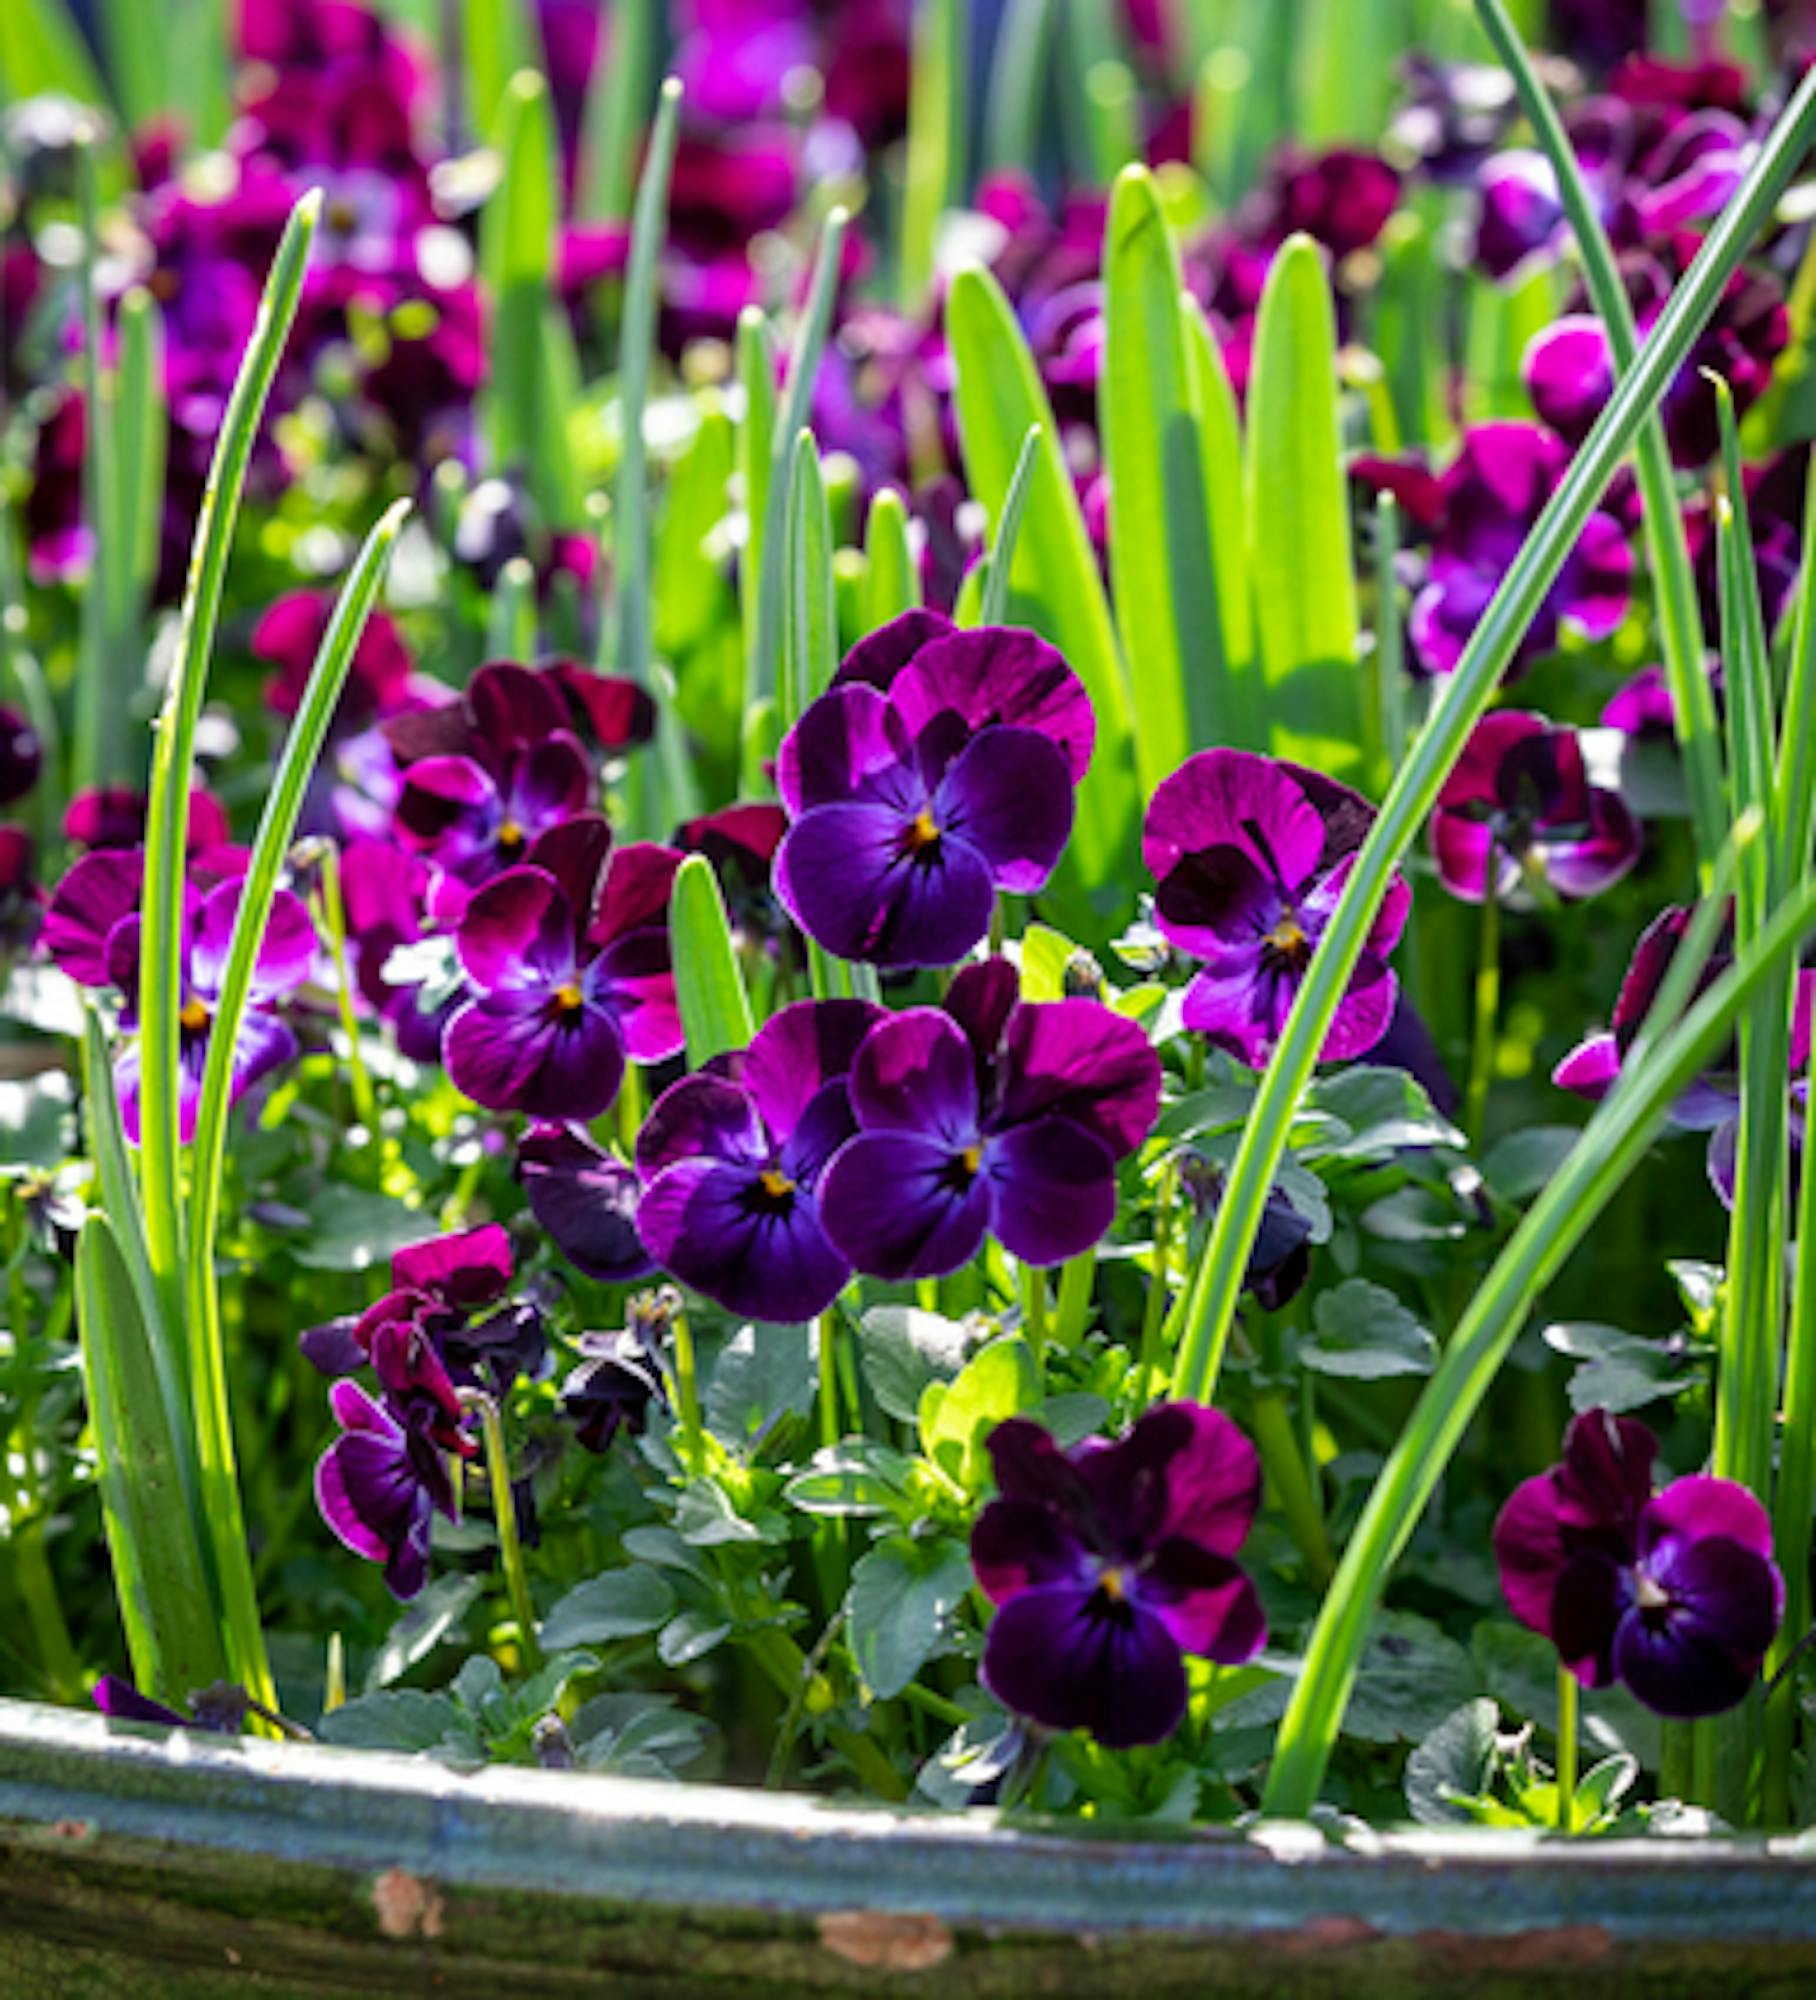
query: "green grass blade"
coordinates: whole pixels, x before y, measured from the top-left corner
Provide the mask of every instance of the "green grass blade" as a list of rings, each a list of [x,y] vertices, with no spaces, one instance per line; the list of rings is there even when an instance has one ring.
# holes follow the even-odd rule
[[[410,502],[396,501],[368,537],[333,610],[261,817],[242,891],[204,1068],[193,1153],[185,1296],[190,1348],[189,1365],[203,1505],[220,1590],[228,1653],[235,1677],[261,1701],[274,1702],[237,1480],[215,1255],[224,1174],[232,1057],[281,870],[295,832],[302,803]]]
[[[807,303],[796,329],[786,384],[773,418],[771,448],[763,497],[761,539],[755,548],[756,634],[746,708],[779,696],[787,590],[785,533],[790,500],[788,472],[797,437],[810,421],[813,387],[830,327],[849,213],[836,206],[828,215],[818,251]]]
[[[164,318],[148,291],[136,286],[122,297],[117,317],[119,356],[115,420],[118,432],[115,533],[130,551],[126,600],[121,609],[121,629],[136,643],[159,560],[161,515],[169,420],[163,398]]]
[[[288,220],[224,417],[196,526],[188,585],[180,617],[175,657],[154,739],[148,804],[139,995],[141,1054],[141,1176],[149,1253],[165,1325],[182,1325],[183,1216],[180,1168],[178,1065],[185,865],[194,745],[221,603],[226,567],[247,468],[264,409],[298,305],[322,198],[318,189],[301,198]]]
[[[619,222],[629,217],[636,183],[637,150],[642,134],[642,111],[654,62],[657,8],[653,0],[616,0],[589,85],[583,125],[577,212],[584,221]]]
[[[1425,821],[1448,774],[1613,474],[1677,371],[1816,133],[1816,77],[1807,75],[1758,153],[1741,189],[1716,223],[1529,534],[1438,699],[1416,746],[1400,769],[1356,858],[1342,899],[1320,944],[1260,1087],[1182,1313],[1185,1334],[1175,1368],[1175,1393],[1204,1401],[1213,1391],[1247,1260],[1296,1107],[1394,873]]]
[[[865,530],[865,563],[860,624],[864,632],[872,631],[921,603],[918,572],[909,537],[907,509],[899,492],[885,487],[871,502]]]
[[[756,699],[763,639],[761,613],[763,565],[776,427],[776,398],[772,345],[768,322],[759,308],[747,305],[739,315],[736,339],[736,366],[743,407],[738,429],[738,470],[744,496],[745,540],[739,559],[739,593],[746,654],[746,708]]]
[[[539,54],[529,12],[514,0],[452,0],[459,13],[459,46],[463,60],[467,115],[479,135],[491,130],[509,89],[520,74],[536,67]],[[449,140],[456,148],[466,142],[466,134]]]
[[[1134,164],[1119,174],[1110,200],[1105,239],[1105,350],[1099,384],[1100,425],[1110,489],[1109,558],[1115,609],[1124,659],[1142,663],[1131,684],[1136,764],[1143,791],[1149,793],[1195,749],[1230,740],[1233,705],[1220,629],[1220,603],[1209,531],[1202,424],[1182,302],[1183,280],[1178,254],[1151,172]]]
[[[1042,432],[1038,425],[1030,426],[1017,457],[997,525],[982,591],[979,623],[986,625],[1005,624],[1010,614],[1010,580],[1029,492],[1032,486]]]
[[[172,93],[169,26],[157,10],[143,5],[141,0],[103,0],[99,10],[100,38],[124,123],[129,130],[144,126],[168,108]]]
[[[487,659],[528,662],[536,658],[538,617],[537,582],[534,568],[525,556],[511,556],[500,566],[487,609],[485,647]]]
[[[832,555],[832,530],[819,455],[812,431],[803,429],[797,436],[788,482],[790,495],[786,534],[789,590],[785,640],[786,672],[783,679],[782,722],[785,731],[829,684],[838,665],[838,627]]]
[[[1008,301],[990,274],[972,266],[955,275],[947,301],[947,334],[957,372],[956,410],[969,486],[993,519],[999,519],[1028,429],[1039,426],[1041,440],[1028,494],[1026,524],[1009,567],[1011,622],[1031,627],[1059,648],[1089,690],[1099,732],[1092,767],[1080,789],[1073,847],[1085,884],[1126,883],[1135,853],[1141,803],[1133,773],[1127,690],[1108,602],[1047,396]]]
[[[1019,170],[1032,176],[1037,173],[1042,111],[1048,95],[1057,0],[1004,0],[990,70],[985,116],[985,156],[991,168]]]
[[[82,386],[86,412],[82,506],[93,547],[91,577],[81,603],[81,667],[77,678],[73,776],[74,789],[126,781],[127,733],[137,661],[122,627],[131,598],[134,544],[117,533],[121,517],[117,371],[103,362],[103,312],[97,277],[100,208],[93,131],[85,125],[75,147],[83,236],[81,275],[83,342]]]
[[[731,938],[725,905],[710,863],[701,855],[689,855],[677,870],[671,893],[669,923],[676,988],[689,1068],[698,1068],[715,1056],[746,1047],[754,1032],[751,1009]]]
[[[1358,669],[1358,616],[1338,406],[1335,315],[1321,252],[1310,237],[1289,238],[1269,270],[1257,321],[1249,394],[1247,515],[1269,746],[1276,754],[1291,757],[1353,786],[1363,780],[1363,678]]]
[[[1816,884],[1809,884],[1779,910],[1759,936],[1684,1018],[1630,1063],[1621,1083],[1603,1104],[1525,1217],[1463,1315],[1371,1491],[1324,1602],[1278,1737],[1262,1805],[1269,1814],[1303,1817],[1315,1804],[1349,1697],[1362,1647],[1390,1573],[1542,1290],[1591,1228],[1652,1143],[1676,1097],[1719,1052],[1736,1018],[1790,964],[1816,916]],[[1705,902],[1697,935],[1686,940],[1671,971],[1688,975],[1705,959],[1719,929],[1721,898]],[[1656,1018],[1688,985],[1687,975],[1652,1010]]]
[[[1189,296],[1181,298],[1200,436],[1203,491],[1208,517],[1219,636],[1229,705],[1228,733],[1218,739],[1236,747],[1263,748],[1262,693],[1258,680],[1253,595],[1246,527],[1242,428],[1239,408],[1220,348],[1201,307]]]
[[[98,1458],[103,1520],[134,1680],[149,1697],[174,1705],[225,1676],[226,1662],[213,1614],[213,1598],[189,1507],[184,1502],[176,1452],[137,1293],[106,1216],[94,1213],[83,1223],[76,1252],[76,1315]]]
[[[1726,825],[1717,716],[1705,666],[1701,608],[1663,422],[1653,420],[1641,427],[1636,460],[1667,680],[1672,696],[1676,734],[1684,761],[1698,846],[1705,868],[1722,845]],[[1582,259],[1592,303],[1605,328],[1617,374],[1631,367],[1639,343],[1631,303],[1594,197],[1590,194],[1553,102],[1538,77],[1502,0],[1475,0],[1482,25],[1496,53],[1511,74],[1524,111],[1553,170]]]
[[[480,216],[479,270],[491,307],[490,378],[483,395],[483,427],[496,472],[523,477],[547,524],[558,527],[575,525],[582,516],[567,435],[562,378],[578,380],[565,322],[552,315],[551,275],[559,218],[554,124],[547,82],[534,70],[520,70],[504,89],[492,142],[501,163],[501,178]]]
[[[903,312],[918,313],[930,290],[941,217],[960,199],[964,175],[968,11],[955,0],[919,0],[913,11],[912,48],[905,182],[903,190],[897,297]]]
[[[58,94],[97,108],[109,102],[107,94],[78,27],[62,0],[7,0],[0,8],[0,100],[16,102],[39,95]]]
[[[677,140],[682,87],[672,76],[663,83],[636,201],[620,331],[618,384],[622,437],[616,483],[613,528],[615,637],[612,660],[615,670],[647,685],[650,676],[653,620],[650,592],[650,542],[647,450],[644,427],[645,406],[656,338],[658,266],[665,238],[668,193]]]

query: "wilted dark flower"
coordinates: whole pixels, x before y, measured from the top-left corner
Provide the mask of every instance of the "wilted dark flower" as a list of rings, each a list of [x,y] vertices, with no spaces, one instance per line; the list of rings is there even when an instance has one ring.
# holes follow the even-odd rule
[[[1219,1412],[1183,1401],[1153,1407],[1117,1443],[1093,1438],[1065,1453],[1041,1426],[1019,1417],[998,1425],[988,1439],[1000,1495],[980,1514],[970,1544],[978,1584],[998,1609],[987,1636],[980,1677],[1004,1706],[1052,1729],[1086,1728],[1111,1749],[1163,1740],[1178,1725],[1187,1705],[1186,1653],[1234,1666],[1252,1658],[1265,1641],[1265,1618],[1253,1586],[1234,1561],[1259,1506],[1262,1484],[1258,1455],[1234,1424]]]
[[[1567,898],[1596,896],[1628,873],[1640,856],[1640,830],[1618,793],[1591,782],[1577,732],[1530,713],[1498,710],[1482,718],[1444,784],[1432,820],[1431,841],[1440,879],[1460,899],[1479,904],[1490,892],[1502,903],[1515,898],[1537,878]]]
[[[1267,1062],[1345,884],[1374,811],[1357,793],[1300,767],[1255,753],[1222,749],[1197,753],[1158,787],[1150,804],[1144,834],[1144,860],[1157,879],[1155,920],[1174,945],[1204,962],[1185,995],[1183,1022],[1253,1067]],[[1381,1038],[1393,1014],[1398,986],[1386,960],[1404,928],[1411,891],[1396,877],[1326,1038],[1321,1060],[1344,1060],[1363,1054]]]
[[[522,1110],[541,1119],[591,1118],[607,1108],[616,1096],[626,1059],[656,1063],[683,1047],[665,919],[668,892],[679,857],[672,849],[636,843],[608,855],[610,833],[602,820],[581,818],[555,826],[536,843],[526,864],[499,875],[474,896],[456,932],[457,951],[474,994],[449,1020],[442,1051],[450,1076],[460,1089],[490,1110]]]
[[[581,1361],[564,1379],[560,1392],[562,1411],[575,1423],[577,1441],[590,1452],[605,1453],[621,1428],[635,1435],[643,1431],[651,1402],[663,1400],[659,1345],[668,1320],[679,1306],[678,1296],[668,1289],[631,1300],[625,1327],[613,1331],[582,1333],[575,1344]]]
[[[640,1183],[632,1166],[599,1148],[579,1126],[547,1122],[535,1125],[518,1144],[518,1170],[532,1213],[563,1255],[583,1273],[605,1283],[626,1283],[644,1275],[653,1267],[637,1228]]]
[[[775,860],[776,892],[800,926],[837,956],[889,966],[950,965],[984,937],[998,889],[1027,894],[1044,886],[1071,833],[1074,787],[1089,765],[1095,725],[1084,688],[1057,652],[1031,633],[1000,628],[957,632],[935,613],[908,612],[854,648],[829,691],[814,702],[784,740],[777,761],[777,786],[792,823]]]
[[[401,1409],[375,1402],[357,1382],[341,1379],[330,1390],[330,1403],[343,1432],[318,1461],[315,1481],[318,1504],[327,1526],[352,1552],[384,1565],[385,1584],[399,1600],[415,1597],[427,1581],[431,1523],[436,1512],[451,1521],[457,1518],[454,1487],[449,1470],[449,1447],[438,1404],[429,1396],[412,1396]],[[479,1447],[462,1433],[453,1449],[461,1457],[475,1456]]]
[[[1563,1462],[1518,1487],[1495,1522],[1494,1544],[1504,1592],[1516,1618],[1553,1641],[1566,1668],[1589,1688],[1620,1682],[1655,1712],[1679,1719],[1714,1714],[1738,1704],[1753,1683],[1783,1614],[1783,1581],[1774,1562],[1771,1522],[1757,1498],[1735,1482],[1701,1475],[1681,1478],[1655,1495],[1651,1475],[1658,1442],[1643,1423],[1596,1408],[1577,1417],[1566,1432]]]
[[[1017,1003],[1013,968],[994,960],[965,969],[954,982],[945,1009],[916,1008],[889,1017],[872,1029],[852,1064],[848,1087],[859,1131],[835,1155],[821,1186],[821,1212],[828,1235],[858,1270],[884,1279],[941,1275],[967,1263],[990,1233],[1024,1263],[1058,1264],[1099,1241],[1115,1217],[1117,1161],[1146,1138],[1159,1104],[1159,1058],[1138,1025],[1092,1000]]]
[[[857,1128],[847,1093],[846,1072],[881,1010],[855,999],[796,1002],[767,1021],[740,1057],[681,1079],[659,1097],[637,1138],[637,1167],[645,1185],[636,1224],[651,1257],[676,1278],[737,1314],[779,1322],[807,1320],[827,1308],[851,1275],[852,1260],[833,1244],[822,1221],[819,1192],[826,1163]]]
[[[12,805],[30,793],[37,781],[42,765],[42,745],[37,732],[26,718],[10,707],[0,705],[0,806]]]

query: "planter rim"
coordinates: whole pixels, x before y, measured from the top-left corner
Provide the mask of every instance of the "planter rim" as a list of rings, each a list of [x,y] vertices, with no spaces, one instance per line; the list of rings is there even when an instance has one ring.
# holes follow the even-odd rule
[[[1654,1942],[1816,1940],[1816,1835],[1572,1843],[1490,1828],[1376,1833],[1272,1822],[1241,1832],[1193,1828],[1174,1836],[1007,1825],[992,1813],[951,1814],[832,1804],[811,1796],[497,1766],[462,1772],[431,1758],[121,1726],[97,1715],[0,1698],[0,1851],[75,1851],[90,1842],[220,1851],[374,1880],[395,1869],[444,1886],[588,1903],[804,1920],[851,1911],[929,1915],[950,1926],[1053,1935],[1252,1936],[1353,1922],[1379,1935],[1499,1936],[1544,1927],[1594,1925],[1610,1938]]]

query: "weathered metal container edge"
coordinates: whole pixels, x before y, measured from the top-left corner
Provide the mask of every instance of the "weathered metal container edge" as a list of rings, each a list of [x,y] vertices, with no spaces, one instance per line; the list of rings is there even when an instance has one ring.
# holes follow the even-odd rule
[[[1730,1994],[1773,2000],[1816,1992],[1816,1840],[1699,1840],[1572,1844],[1470,1829],[1335,1837],[1299,1825],[1154,1838],[835,1806],[808,1798],[507,1768],[460,1772],[428,1759],[122,1729],[97,1716],[0,1700],[0,1994],[13,2000],[356,1994],[712,1996],[933,1991],[948,1996],[1166,1994],[1299,1996],[1526,1995],[1594,1982],[1599,2000]]]

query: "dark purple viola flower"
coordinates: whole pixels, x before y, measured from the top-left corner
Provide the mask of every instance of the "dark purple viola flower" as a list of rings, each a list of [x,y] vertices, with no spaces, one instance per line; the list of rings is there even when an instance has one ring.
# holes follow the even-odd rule
[[[1388,130],[1397,149],[1416,158],[1423,174],[1441,185],[1467,185],[1501,142],[1516,112],[1514,89],[1507,73],[1494,65],[1445,63],[1417,50],[1401,58],[1399,68],[1407,93]]]
[[[10,707],[0,705],[0,806],[12,805],[30,793],[37,781],[42,765],[42,745],[37,732],[26,718]]]
[[[97,1708],[109,1718],[168,1727],[193,1728],[210,1733],[236,1736],[243,1732],[247,1715],[254,1712],[280,1723],[288,1734],[302,1734],[252,1701],[244,1689],[221,1680],[188,1695],[188,1715],[146,1697],[129,1681],[115,1675],[103,1675],[90,1692]]]
[[[1267,1062],[1341,893],[1374,811],[1358,793],[1299,767],[1255,753],[1222,749],[1198,753],[1156,788],[1144,829],[1144,861],[1158,880],[1155,921],[1174,945],[1204,962],[1185,995],[1183,1022],[1254,1068]],[[1378,1043],[1393,1016],[1398,986],[1386,960],[1404,928],[1411,891],[1396,877],[1326,1039],[1320,1060],[1348,1060]]]
[[[1600,718],[1603,727],[1614,729],[1631,738],[1663,741],[1675,735],[1675,709],[1665,669],[1655,662],[1629,677],[1603,707]]]
[[[1467,430],[1457,457],[1439,478],[1441,515],[1433,532],[1426,582],[1414,602],[1409,629],[1422,666],[1432,674],[1452,671],[1518,550],[1562,476],[1571,452],[1559,438],[1536,426],[1504,420]],[[1633,563],[1625,532],[1609,514],[1593,514],[1517,653],[1513,670],[1556,647],[1563,622],[1592,639],[1606,639],[1619,627],[1628,607]]]
[[[401,1054],[418,1063],[439,1062],[443,1032],[464,993],[457,978],[438,985],[392,976],[393,955],[423,939],[426,906],[431,896],[431,864],[386,840],[364,837],[350,840],[341,857],[341,883],[346,922],[359,992],[374,1014],[392,1025]]]
[[[998,890],[1029,894],[1044,886],[1071,833],[1074,786],[1088,767],[1094,732],[1088,696],[1058,653],[1031,633],[1001,628],[956,633],[936,614],[911,611],[862,642],[784,740],[777,759],[777,785],[792,822],[775,859],[775,890],[800,927],[839,957],[890,966],[950,965],[984,937]]]
[[[145,1696],[129,1681],[109,1673],[98,1679],[91,1692],[96,1707],[108,1718],[159,1726],[184,1728],[194,1726],[189,1717]]]
[[[979,1587],[998,1609],[987,1636],[980,1678],[1004,1706],[1052,1730],[1087,1729],[1109,1749],[1162,1741],[1179,1724],[1188,1702],[1184,1654],[1235,1666],[1253,1658],[1266,1639],[1265,1617],[1254,1587],[1234,1560],[1252,1524],[1263,1490],[1259,1460],[1251,1444],[1225,1415],[1194,1403],[1154,1406],[1119,1442],[1091,1439],[1065,1453],[1041,1426],[1020,1417],[999,1424],[988,1439],[1000,1496],[984,1509],[972,1533],[971,1553]]]
[[[1245,1274],[1244,1287],[1263,1311],[1278,1311],[1301,1291],[1310,1275],[1313,1222],[1296,1208],[1287,1191],[1277,1184],[1270,1187]],[[1190,1196],[1199,1218],[1213,1216],[1227,1181],[1226,1168],[1194,1149],[1187,1152],[1181,1161],[1181,1183]]]
[[[1653,1006],[1677,950],[1689,928],[1690,911],[1669,905],[1648,927],[1637,944],[1618,994],[1609,1030],[1588,1035],[1555,1067],[1552,1082],[1591,1102],[1602,1100],[1618,1081],[1628,1053]],[[1708,1169],[1710,1182],[1725,1206],[1733,1208],[1735,1151],[1741,1100],[1737,1050],[1731,1042],[1725,1052],[1677,1098],[1668,1116],[1678,1129],[1709,1132]],[[1795,990],[1787,1078],[1800,1078],[1808,1063],[1816,1011],[1816,970],[1799,971]],[[1696,993],[1704,992],[1732,962],[1731,944],[1714,951],[1698,978]],[[1801,1150],[1803,1119],[1799,1085],[1793,1085],[1792,1142]]]
[[[474,994],[448,1021],[443,1058],[455,1085],[487,1109],[523,1111],[539,1119],[588,1119],[605,1110],[616,1096],[627,1058],[650,1064],[677,1054],[683,1045],[665,922],[668,891],[679,856],[674,850],[638,843],[608,855],[609,831],[602,820],[578,819],[554,829],[538,842],[527,865],[505,871],[474,896],[455,934],[460,962]]]
[[[1530,713],[1498,710],[1481,719],[1442,788],[1432,819],[1431,840],[1440,880],[1459,899],[1479,904],[1491,892],[1501,903],[1517,899],[1537,879],[1568,899],[1598,895],[1629,872],[1640,856],[1641,831],[1618,794],[1591,782],[1577,732]]]
[[[42,934],[44,948],[73,980],[87,987],[117,987],[126,997],[123,1024],[136,1026],[143,851],[101,850],[79,859],[62,881],[46,912]],[[193,1137],[215,1008],[219,1004],[243,883],[237,874],[213,883],[200,869],[185,884],[179,1012],[180,1132],[185,1142]],[[307,910],[293,894],[280,890],[276,894],[253,966],[252,981],[236,1038],[230,1074],[230,1101],[237,1102],[251,1085],[295,1056],[297,1041],[278,1010],[282,1001],[308,978],[318,945]],[[140,1053],[136,1041],[123,1050],[114,1069],[123,1123],[134,1144],[138,1138]]]
[[[1605,69],[1644,48],[1647,37],[1647,0],[1550,0],[1551,47],[1595,70]]]
[[[574,1423],[576,1440],[588,1451],[604,1454],[621,1429],[635,1436],[644,1430],[650,1405],[662,1397],[660,1373],[640,1332],[630,1327],[613,1331],[582,1333],[574,1344],[581,1359],[560,1384],[561,1411]]]
[[[275,669],[266,687],[266,702],[275,713],[288,718],[296,714],[333,611],[333,597],[327,592],[297,591],[280,598],[265,611],[252,633],[251,650]],[[406,705],[414,664],[398,627],[385,610],[374,608],[362,632],[336,713],[336,726],[353,731]]]
[[[1801,573],[1804,510],[1808,481],[1810,449],[1807,443],[1780,452],[1766,462],[1745,466],[1743,476],[1753,537],[1756,573],[1767,630],[1778,628]],[[1719,541],[1709,494],[1700,491],[1688,500],[1684,509],[1685,528],[1696,573],[1705,632],[1720,631]]]
[[[887,1279],[943,1275],[966,1264],[992,1232],[1012,1255],[1031,1265],[1057,1264],[1098,1242],[1115,1219],[1117,1161],[1145,1139],[1158,1106],[1159,1059],[1138,1027],[1092,999],[1016,1004],[1012,973],[1000,960],[961,973],[944,1009],[915,1008],[889,1018],[870,1031],[853,1064],[848,1086],[859,1133],[837,1152],[821,1186],[821,1209],[828,1234],[860,1272]]]
[[[547,1232],[562,1255],[586,1275],[605,1283],[628,1283],[654,1268],[637,1229],[639,1182],[633,1167],[596,1146],[580,1127],[558,1123],[545,1123],[534,1126],[518,1143],[518,1173],[537,1223]]]
[[[796,1002],[768,1020],[743,1054],[721,1068],[684,1077],[659,1097],[637,1138],[637,1168],[644,1185],[636,1226],[652,1259],[675,1278],[737,1314],[774,1322],[803,1321],[827,1309],[852,1274],[852,1261],[831,1240],[822,1219],[820,1189],[827,1163],[857,1128],[847,1093],[847,1071],[881,1011],[863,1001],[829,1000]]]
[[[33,943],[38,935],[45,898],[35,874],[35,850],[30,837],[22,827],[0,824],[0,953],[23,951]]]
[[[471,1229],[434,1236],[398,1249],[390,1262],[393,1286],[419,1292],[461,1314],[470,1314],[498,1301],[509,1289],[514,1269],[509,1233],[501,1224],[489,1223]]]
[[[88,788],[75,793],[65,811],[62,830],[67,841],[88,850],[140,848],[145,838],[148,799],[146,793],[127,786]],[[228,871],[224,855],[230,851],[230,825],[225,808],[215,796],[198,786],[190,791],[187,852],[193,862],[203,856],[218,873]]]
[[[1287,150],[1276,155],[1269,167],[1267,181],[1238,220],[1249,241],[1276,249],[1294,234],[1309,234],[1338,262],[1375,244],[1394,211],[1401,190],[1399,173],[1377,154],[1351,148],[1334,148],[1314,155]]]
[[[1735,1482],[1700,1475],[1681,1478],[1655,1495],[1651,1475],[1658,1442],[1639,1421],[1595,1408],[1577,1417],[1566,1432],[1563,1462],[1517,1488],[1495,1522],[1494,1543],[1504,1594],[1517,1619],[1554,1642],[1564,1666],[1587,1687],[1622,1683],[1646,1705],[1667,1718],[1693,1718],[1722,1712],[1745,1698],[1783,1616],[1783,1582],[1772,1556],[1771,1522],[1756,1497]]]
[[[383,1564],[386,1586],[402,1601],[418,1595],[427,1581],[431,1524],[436,1512],[452,1522],[457,1515],[447,1447],[435,1437],[439,1408],[430,1397],[415,1397],[402,1413],[375,1401],[353,1380],[335,1382],[329,1401],[343,1432],[318,1461],[315,1483],[318,1506],[329,1529],[354,1553]],[[477,1446],[463,1437],[458,1454],[476,1456]]]
[[[787,816],[780,806],[768,801],[740,802],[686,822],[676,830],[675,844],[683,853],[702,852],[711,863],[725,897],[734,941],[745,948],[780,952],[795,936],[776,900],[771,886],[774,858],[788,826]]]

